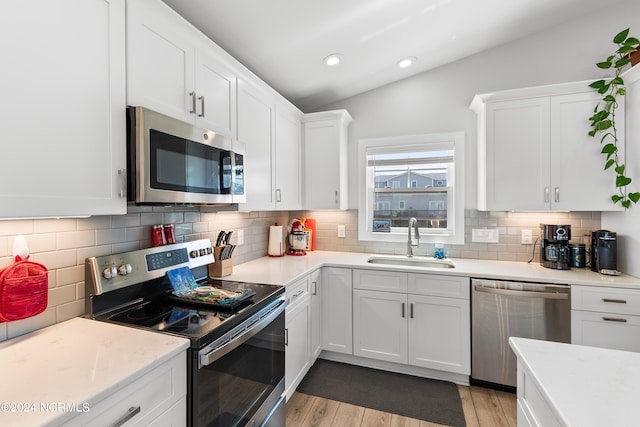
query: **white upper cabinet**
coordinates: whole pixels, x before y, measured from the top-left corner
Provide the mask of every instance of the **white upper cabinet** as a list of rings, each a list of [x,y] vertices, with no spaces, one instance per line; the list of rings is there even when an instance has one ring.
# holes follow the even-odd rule
[[[611,197],[616,191],[614,170],[603,171],[605,159],[601,152],[600,137],[589,137],[590,117],[601,96],[587,86],[589,81],[566,84],[514,90],[476,96],[470,106],[478,114],[478,210],[557,211],[601,211],[622,210],[621,206],[612,202]],[[624,105],[621,105],[617,115],[620,156],[624,162]]]
[[[245,164],[246,201],[242,209],[253,210],[264,210],[273,209],[275,199],[274,182],[272,174],[273,167],[273,141],[274,103],[268,94],[243,79],[238,80],[238,100],[237,135],[240,142],[244,143],[246,148]]]
[[[274,165],[275,193],[275,208],[279,210],[297,210],[302,208],[302,113],[296,109],[290,108],[279,102],[276,106],[275,127],[275,160]]]
[[[233,137],[235,128],[236,76],[226,56],[222,50],[163,3],[159,1],[128,1],[127,6],[127,101],[129,105],[142,106],[186,122]]]
[[[304,118],[304,155],[305,159],[304,178],[305,185],[304,192],[304,209],[348,209],[348,168],[347,157],[348,127],[353,119],[345,109],[323,112],[306,114]]]
[[[125,0],[28,0],[17,2],[0,2],[0,26],[5,36],[0,39],[4,67],[0,84],[2,114],[0,164],[0,218],[79,216],[126,213],[125,90]]]

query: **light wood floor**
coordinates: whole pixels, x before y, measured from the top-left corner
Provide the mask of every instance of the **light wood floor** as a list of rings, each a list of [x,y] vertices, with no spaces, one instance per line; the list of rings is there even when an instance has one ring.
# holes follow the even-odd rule
[[[295,392],[286,405],[286,427],[293,427],[408,427],[438,427],[443,425],[423,421],[331,400]],[[457,385],[461,399],[467,427],[516,427],[516,398],[515,394],[473,386],[469,387]]]

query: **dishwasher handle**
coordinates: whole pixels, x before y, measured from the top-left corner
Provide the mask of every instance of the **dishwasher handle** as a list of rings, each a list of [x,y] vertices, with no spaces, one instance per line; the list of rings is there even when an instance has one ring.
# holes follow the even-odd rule
[[[473,289],[477,292],[480,292],[498,295],[503,295],[523,297],[534,298],[554,299],[559,300],[565,300],[569,299],[569,293],[544,292],[538,291],[529,291],[519,290],[503,289],[488,287],[476,284]]]

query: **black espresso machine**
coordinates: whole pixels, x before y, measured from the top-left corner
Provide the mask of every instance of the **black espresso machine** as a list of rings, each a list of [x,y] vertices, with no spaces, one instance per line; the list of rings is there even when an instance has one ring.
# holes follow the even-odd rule
[[[596,271],[604,274],[615,275],[619,274],[617,270],[617,233],[607,230],[598,230],[592,231],[592,235],[590,252],[591,256],[591,267],[592,271]]]
[[[545,267],[555,269],[563,270],[570,269],[570,247],[569,242],[571,238],[571,225],[558,225],[540,224],[541,234],[541,241],[540,264]]]

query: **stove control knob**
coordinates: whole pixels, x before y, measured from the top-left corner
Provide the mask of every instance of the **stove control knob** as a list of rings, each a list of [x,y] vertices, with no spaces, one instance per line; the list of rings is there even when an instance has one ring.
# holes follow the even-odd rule
[[[198,250],[192,250],[190,253],[190,257],[192,258],[196,258],[200,255],[199,254]]]
[[[132,268],[131,264],[123,264],[119,266],[118,267],[118,274],[122,276],[124,276],[131,273],[132,272]]]
[[[118,272],[118,271],[115,265],[114,265],[107,267],[103,270],[102,274],[104,278],[108,280],[113,278],[113,277],[117,276]]]

